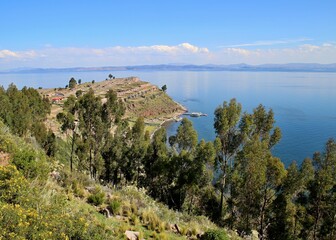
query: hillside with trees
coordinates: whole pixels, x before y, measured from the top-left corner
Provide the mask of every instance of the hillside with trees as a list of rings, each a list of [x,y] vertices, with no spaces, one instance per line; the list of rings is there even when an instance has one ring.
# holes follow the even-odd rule
[[[55,115],[61,131],[67,138],[60,138],[44,125],[51,111],[51,104],[47,97],[30,88],[17,89],[13,84],[6,89],[0,89],[0,125],[0,208],[0,236],[5,239],[124,239],[128,230],[135,232],[142,239],[234,239],[258,237],[262,239],[336,239],[336,175],[336,142],[331,139],[327,141],[324,153],[315,152],[312,159],[305,159],[299,167],[294,161],[286,170],[281,160],[272,154],[272,148],[281,140],[281,131],[275,124],[273,111],[259,104],[251,113],[242,112],[242,107],[234,98],[215,109],[214,125],[217,137],[213,142],[199,141],[191,121],[184,117],[174,135],[168,138],[165,128],[159,128],[151,138],[143,117],[139,117],[131,124],[125,118],[126,103],[119,100],[116,92],[109,90],[104,93],[104,101],[91,89],[77,96],[72,94],[63,101],[63,108]]]
[[[186,111],[184,107],[174,101],[166,94],[167,86],[162,87],[162,90],[156,86],[135,77],[123,78],[117,78],[111,74],[109,74],[108,78],[104,81],[95,82],[93,79],[91,82],[83,82],[79,79],[71,78],[68,84],[63,88],[38,89],[38,91],[43,98],[48,99],[51,104],[50,115],[48,115],[46,121],[48,128],[50,128],[58,135],[60,134],[59,129],[60,127],[55,116],[59,113],[62,112],[65,106],[65,102],[70,98],[78,98],[85,93],[90,91],[104,103],[108,100],[106,96],[108,91],[113,91],[118,101],[123,103],[124,110],[123,119],[128,121],[129,124],[134,124],[138,117],[144,117],[145,127],[151,134],[161,126],[164,122],[173,120]]]

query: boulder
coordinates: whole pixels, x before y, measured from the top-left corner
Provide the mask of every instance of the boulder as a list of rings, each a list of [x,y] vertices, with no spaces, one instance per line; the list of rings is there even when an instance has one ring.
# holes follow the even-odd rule
[[[139,232],[131,231],[127,231],[129,230],[125,231],[125,235],[128,240],[138,240],[139,238],[140,233]]]

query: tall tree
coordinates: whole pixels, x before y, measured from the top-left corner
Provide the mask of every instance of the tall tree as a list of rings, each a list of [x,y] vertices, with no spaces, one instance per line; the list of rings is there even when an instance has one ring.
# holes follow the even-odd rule
[[[235,163],[234,172],[232,179],[231,199],[238,207],[238,211],[241,216],[234,214],[231,215],[231,222],[236,220],[238,229],[243,233],[248,233],[254,228],[258,229],[260,238],[265,238],[268,224],[270,220],[268,212],[274,200],[278,193],[278,189],[285,175],[285,170],[283,165],[279,159],[272,156],[270,149],[280,140],[281,134],[280,129],[274,127],[275,120],[272,110],[266,111],[264,106],[260,105],[254,109],[252,114],[244,113],[239,125],[241,146]]]
[[[177,130],[177,134],[170,139],[170,141],[174,148],[179,152],[183,150],[189,152],[190,152],[194,151],[198,140],[197,133],[193,127],[192,122],[186,118],[183,118],[183,119]]]
[[[71,89],[76,87],[77,83],[77,81],[72,77],[69,81],[69,85],[68,83],[69,88],[71,88]]]
[[[77,119],[78,115],[78,103],[76,98],[74,95],[70,95],[64,103],[63,108],[63,112],[58,113],[56,117],[57,119],[61,124],[61,130],[65,133],[69,134],[68,133],[70,130],[71,138],[71,146],[70,161],[69,159],[70,165],[70,169],[72,173],[73,169],[73,156],[75,149],[76,136],[77,134],[76,132],[78,123]]]
[[[170,142],[174,149],[174,153],[170,160],[170,166],[168,176],[169,181],[172,183],[169,190],[170,198],[170,205],[179,210],[181,210],[186,197],[186,192],[189,185],[190,187],[190,177],[193,160],[195,156],[196,149],[198,140],[197,133],[193,127],[192,122],[186,118],[184,118],[178,128],[175,136],[170,137]]]
[[[237,208],[239,214],[236,216],[237,220],[237,229],[243,234],[250,233],[252,229],[258,229],[259,237],[263,240],[266,236],[266,230],[270,220],[268,213],[273,202],[278,192],[278,189],[286,173],[283,163],[277,158],[273,157],[268,148],[267,142],[259,140],[256,135],[253,140],[249,141],[243,148],[238,157],[237,160],[233,176],[233,187],[232,196]]]
[[[102,145],[103,140],[102,136],[105,131],[102,120],[102,103],[100,97],[96,97],[93,90],[91,89],[79,99],[78,106],[79,128],[81,133],[81,137],[88,147],[89,165],[89,170],[91,178],[96,178],[99,170],[102,170],[96,168],[101,166],[101,161],[99,149]]]
[[[194,204],[198,202],[202,205],[200,197],[198,193],[204,189],[209,188],[212,183],[213,175],[213,169],[215,157],[215,150],[212,142],[206,142],[202,139],[197,146],[195,152],[194,156],[185,175],[187,176],[187,188],[186,192],[188,201],[185,205],[187,210],[189,214],[193,211],[197,211],[199,204]]]
[[[215,111],[214,127],[217,135],[217,138],[215,142],[215,145],[217,152],[216,164],[219,175],[220,201],[220,219],[223,215],[223,207],[225,190],[227,183],[226,181],[228,176],[232,170],[234,158],[239,148],[241,141],[240,133],[238,128],[238,124],[240,119],[241,111],[241,104],[234,99],[230,99],[230,103],[224,102],[223,105],[218,107]]]
[[[146,154],[147,148],[150,140],[145,138],[145,131],[144,133],[145,126],[143,117],[139,117],[132,128],[131,135],[131,146],[128,153],[129,164],[128,165],[128,170],[126,174],[127,177],[128,175],[128,181],[132,181],[134,183],[139,187],[140,185],[140,178],[142,174],[143,176],[144,170],[144,158]]]
[[[171,168],[169,164],[170,162],[170,155],[169,150],[167,144],[167,137],[166,128],[162,127],[155,132],[152,138],[152,142],[148,147],[146,155],[144,160],[144,167],[146,175],[146,178],[142,185],[147,188],[149,193],[153,198],[158,199],[168,204],[168,191],[170,183],[168,179],[168,173]]]
[[[314,180],[309,189],[310,191],[310,206],[308,210],[311,214],[314,220],[311,227],[313,239],[334,239],[336,236],[336,209],[334,200],[336,195],[336,177],[335,173],[336,165],[336,144],[334,140],[330,139],[326,144],[326,147],[324,155],[318,152],[314,154],[313,161],[315,169],[315,176]]]
[[[314,177],[314,169],[312,164],[312,160],[307,158],[303,162],[300,168],[298,168],[296,163],[293,161],[287,169],[287,174],[281,186],[281,190],[272,204],[272,209],[273,215],[270,226],[268,230],[268,237],[271,239],[301,239],[306,219],[308,215],[307,211],[307,198],[309,195],[307,189]]]

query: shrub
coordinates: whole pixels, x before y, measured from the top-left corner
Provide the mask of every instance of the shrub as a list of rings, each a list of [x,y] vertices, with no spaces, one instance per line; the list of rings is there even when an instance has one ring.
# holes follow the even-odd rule
[[[121,208],[122,208],[120,200],[116,199],[112,199],[109,203],[108,206],[111,212],[115,215],[116,215],[120,214]]]
[[[131,216],[132,213],[131,210],[129,203],[128,203],[124,205],[123,204],[122,210],[122,214],[127,217]]]
[[[167,234],[165,233],[159,233],[159,234],[155,232],[154,232],[152,236],[153,239],[158,240],[168,240],[169,238]]]
[[[142,212],[141,216],[143,224],[147,225],[149,230],[155,231],[156,229],[159,232],[164,230],[164,225],[156,214],[156,213],[150,210],[145,210],[147,211]]]
[[[75,196],[82,198],[83,198],[85,194],[84,191],[83,187],[78,183],[79,182],[75,180],[72,185],[73,192]]]
[[[15,166],[11,165],[7,165],[9,166],[0,166],[0,202],[2,201],[13,204],[17,203],[21,203],[22,197],[25,193],[27,186],[28,188],[28,183],[27,181],[22,174],[17,170]]]
[[[88,202],[96,206],[98,206],[102,204],[104,202],[105,194],[100,188],[96,187],[96,188],[92,194],[88,197]]]
[[[131,223],[135,226],[138,225],[139,225],[140,221],[138,217],[134,214],[132,214],[130,218]]]
[[[132,213],[137,214],[138,212],[138,207],[137,206],[133,201],[130,206],[131,208]]]
[[[81,90],[77,90],[75,94],[77,98],[81,96],[83,93],[83,91]]]
[[[188,227],[186,226],[180,226],[180,231],[181,235],[183,235],[184,236],[188,234]]]
[[[12,162],[16,166],[19,171],[23,173],[26,178],[34,178],[38,177],[41,179],[47,180],[49,169],[45,160],[45,157],[41,154],[36,152],[32,149],[26,148],[22,148],[24,149],[19,150],[14,153]]]
[[[201,237],[201,240],[228,240],[228,238],[226,234],[223,230],[208,230],[208,231],[204,233]]]

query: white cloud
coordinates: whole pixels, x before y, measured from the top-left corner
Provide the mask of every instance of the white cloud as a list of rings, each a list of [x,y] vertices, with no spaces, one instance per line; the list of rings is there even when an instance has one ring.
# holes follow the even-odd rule
[[[5,50],[0,50],[0,58],[13,57],[17,57],[17,54],[14,52],[9,50],[3,49]]]
[[[25,51],[18,51],[16,52],[5,49],[4,50],[0,50],[0,59],[11,58],[21,59],[28,58],[33,58],[37,56],[35,51],[31,50]]]
[[[251,43],[233,44],[234,45],[220,46],[223,48],[233,48],[241,47],[260,46],[268,46],[286,44],[302,42],[305,42],[313,40],[314,39],[306,38],[299,38],[297,39],[290,39],[274,40],[270,40],[256,41]]]
[[[233,48],[224,48],[216,54],[217,59],[214,59],[214,61],[219,62],[222,58],[222,64],[241,63],[254,64],[277,63],[281,64],[282,63],[300,62],[301,63],[336,63],[336,44],[326,43],[327,44],[316,45],[306,44],[291,48],[279,48],[257,49]]]
[[[185,63],[196,64],[228,64],[241,63],[254,64],[299,62],[306,63],[310,62],[319,63],[336,63],[336,43],[329,42],[318,45],[304,44],[296,47],[288,48],[276,48],[248,49],[241,47],[231,47],[218,49],[211,51],[207,48],[196,46],[189,43],[183,43],[176,45],[160,45],[129,47],[121,46],[114,46],[106,48],[79,48],[75,47],[59,48],[50,46],[39,49],[20,51],[14,51],[6,49],[0,51],[0,65],[1,70],[20,67],[49,67],[104,66],[138,65],[151,64]]]

